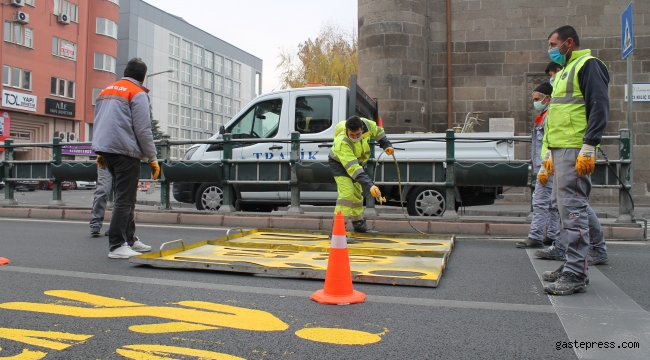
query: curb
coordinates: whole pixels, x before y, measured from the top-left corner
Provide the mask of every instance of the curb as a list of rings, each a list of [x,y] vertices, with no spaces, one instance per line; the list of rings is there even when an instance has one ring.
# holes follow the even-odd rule
[[[141,223],[191,225],[224,227],[263,228],[286,228],[310,230],[328,230],[332,228],[333,219],[330,215],[312,214],[302,217],[290,216],[279,214],[270,217],[268,213],[238,213],[234,214],[190,213],[163,211],[141,211],[135,210],[135,222]],[[530,228],[530,223],[524,223],[521,218],[515,219],[509,219],[501,217],[498,222],[487,219],[438,219],[425,221],[412,219],[411,224],[417,229],[428,234],[446,234],[484,236],[505,236],[526,237]],[[0,207],[0,217],[89,221],[92,212],[86,208],[42,208]],[[395,219],[373,217],[368,219],[368,226],[372,229],[382,232],[397,233],[413,233],[414,231],[409,223],[402,218]],[[643,227],[617,226],[610,224],[601,224],[606,239],[617,240],[643,239],[644,231]],[[110,221],[111,211],[107,210],[105,216],[105,221]],[[353,227],[348,223],[347,227],[350,232]]]

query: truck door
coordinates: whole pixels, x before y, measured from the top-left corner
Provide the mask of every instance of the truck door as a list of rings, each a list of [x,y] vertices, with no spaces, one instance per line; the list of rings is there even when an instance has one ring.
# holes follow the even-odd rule
[[[226,128],[226,132],[232,134],[234,139],[285,139],[289,138],[287,110],[289,106],[287,93],[276,96],[259,100],[243,113]],[[266,162],[277,164],[276,160],[283,159],[288,159],[289,144],[281,142],[238,144],[233,145],[233,159],[247,162],[239,165],[238,174],[238,179],[255,180],[258,175],[262,178],[263,172],[257,170],[257,166]],[[289,185],[267,184],[254,184],[252,185],[237,185],[236,189],[239,193],[240,199],[245,202],[258,200],[279,200],[281,192],[287,193]]]

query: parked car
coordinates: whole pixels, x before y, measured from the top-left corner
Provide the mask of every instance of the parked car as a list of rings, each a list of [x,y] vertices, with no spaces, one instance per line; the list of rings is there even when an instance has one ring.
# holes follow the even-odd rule
[[[53,188],[53,181],[39,181],[37,185],[39,189],[46,190],[52,190]],[[62,181],[61,186],[62,190],[72,189],[72,183],[68,181]]]
[[[21,191],[26,191],[24,190],[32,191],[36,190],[39,186],[39,182],[38,181],[24,180],[18,180],[20,181],[16,181],[15,189]]]
[[[5,185],[4,181],[0,181],[0,189],[4,189]]]
[[[82,189],[95,189],[96,187],[96,182],[94,181],[72,181],[72,188],[73,190]]]

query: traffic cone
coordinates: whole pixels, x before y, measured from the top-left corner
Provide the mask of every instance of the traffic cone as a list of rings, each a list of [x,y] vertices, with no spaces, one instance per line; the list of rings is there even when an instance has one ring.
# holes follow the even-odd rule
[[[377,126],[384,128],[383,127],[383,122],[381,117],[378,117]]]
[[[0,266],[5,265],[10,263],[10,260],[6,258],[0,257]]]
[[[319,303],[324,304],[345,305],[363,302],[367,296],[363,293],[355,290],[353,288],[346,237],[345,222],[342,214],[340,210],[335,216],[325,282],[323,290],[319,290],[311,295],[311,299]]]

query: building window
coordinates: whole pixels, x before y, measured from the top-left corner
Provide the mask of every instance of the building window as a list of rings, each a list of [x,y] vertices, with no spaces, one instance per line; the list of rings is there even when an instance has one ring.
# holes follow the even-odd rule
[[[179,106],[177,105],[172,104],[168,104],[168,123],[171,124],[176,125],[178,124],[179,112]]]
[[[92,105],[94,105],[96,104],[96,100],[101,92],[104,90],[100,88],[93,88],[92,93]]]
[[[214,100],[214,111],[217,112],[223,112],[223,97],[221,96],[215,95]]]
[[[214,123],[214,129],[217,129],[218,131],[219,125],[220,127],[223,123],[223,116],[221,115],[215,115],[213,125]]]
[[[74,4],[70,4],[70,17],[69,17],[71,22],[78,23],[78,5]]]
[[[213,114],[211,113],[205,113],[204,116],[204,130],[211,131],[212,131],[213,119]]]
[[[233,64],[232,60],[230,60],[226,59],[225,62],[224,66],[225,68],[225,75],[231,77],[232,77],[232,70]]]
[[[172,58],[168,58],[168,63],[169,69],[173,71],[170,76],[171,78],[179,80],[179,70],[180,64],[179,60]]]
[[[99,53],[94,53],[94,70],[100,70],[107,71],[112,73],[116,73],[116,59],[110,55]]]
[[[216,76],[215,87],[215,91],[218,92],[223,93],[223,77],[221,76]]]
[[[183,104],[190,104],[190,97],[191,87],[186,85],[181,85],[181,97],[180,102]]]
[[[235,82],[234,83],[234,97],[237,98],[241,98],[241,83]]]
[[[208,110],[212,110],[213,108],[213,94],[208,92],[205,92],[204,95],[204,102],[203,107]]]
[[[168,100],[171,101],[178,102],[179,100],[179,86],[178,82],[168,81]]]
[[[203,61],[204,49],[198,46],[195,46],[194,49],[194,63],[202,66],[203,65]]]
[[[31,7],[35,7],[35,3],[33,2],[36,0],[25,0],[25,4],[28,5],[33,6]]]
[[[193,110],[192,114],[192,118],[193,122],[192,123],[192,127],[199,129],[201,129],[203,125],[202,123],[203,121],[203,115],[202,111],[197,110]]]
[[[6,86],[11,86],[11,72],[12,70],[10,66],[4,65],[3,66],[3,71],[2,84]]]
[[[237,114],[240,111],[241,107],[241,101],[235,100],[233,103],[233,114]]]
[[[56,37],[52,37],[52,55],[59,56],[71,60],[76,61],[76,51],[77,47],[75,43]]]
[[[232,91],[233,81],[229,79],[225,79],[224,93],[228,96],[232,96]]]
[[[13,68],[12,85],[14,87],[19,87],[21,86],[22,70],[19,68]]]
[[[181,66],[181,80],[184,82],[191,83],[191,79],[192,73],[191,75],[192,70],[192,66],[191,65],[186,63],[182,63]]]
[[[212,90],[213,88],[214,74],[210,72],[206,71],[204,74],[204,87],[207,89]]]
[[[184,40],[182,41],[181,56],[183,60],[191,61],[192,59],[192,43]]]
[[[5,20],[4,25],[4,41],[10,42],[30,48],[33,48],[33,29],[26,27],[18,23],[13,23]]]
[[[12,42],[12,23],[8,21],[5,21],[4,24],[4,30],[3,28],[4,34],[4,41],[7,42]]]
[[[102,35],[108,36],[117,39],[117,24],[114,22],[108,19],[98,17],[96,20],[96,33]]]
[[[170,54],[175,56],[179,56],[180,52],[179,46],[180,40],[180,38],[176,36],[170,34],[169,37],[169,52]]]
[[[237,63],[234,63],[234,75],[233,77],[237,80],[241,80],[241,64]]]
[[[25,70],[18,68],[13,68],[7,65],[3,65],[3,85],[22,89],[32,91],[32,74],[31,70]]]
[[[224,113],[228,115],[232,115],[232,99],[228,98],[224,98]]]
[[[193,106],[196,107],[202,107],[203,105],[203,92],[201,89],[195,88],[193,90]]]
[[[222,73],[223,71],[223,57],[218,55],[215,55],[215,71],[219,73]]]
[[[181,139],[186,140],[190,140],[191,138],[191,130],[181,130]]]
[[[75,95],[75,82],[69,80],[53,77],[51,77],[51,95],[56,96],[65,97],[69,98],[74,99]]]
[[[213,69],[214,55],[212,52],[206,50],[205,53],[204,62],[204,66],[209,69],[211,70]]]
[[[193,69],[193,84],[197,86],[203,86],[203,71],[201,68],[195,67]]]
[[[190,125],[190,119],[191,109],[186,107],[181,107],[180,119],[181,121],[181,126],[189,127]]]
[[[179,129],[177,128],[173,128],[169,127],[168,129],[170,133],[170,136],[171,140],[178,140],[179,133]]]

